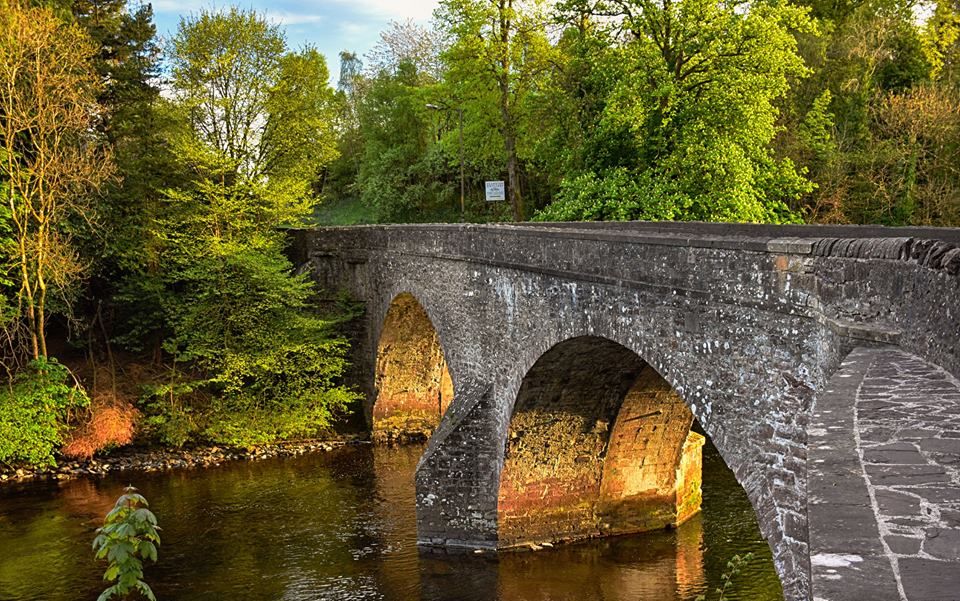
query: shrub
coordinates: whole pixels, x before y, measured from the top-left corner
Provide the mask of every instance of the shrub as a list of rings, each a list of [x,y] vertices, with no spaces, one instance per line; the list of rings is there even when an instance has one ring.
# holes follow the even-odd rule
[[[61,444],[72,412],[88,405],[89,401],[84,390],[77,384],[72,385],[69,370],[52,358],[33,361],[17,374],[8,387],[0,391],[0,461],[5,463],[24,462],[37,466],[55,465],[54,454]]]
[[[138,413],[136,409],[128,403],[111,395],[101,395],[94,398],[91,404],[89,419],[72,432],[62,450],[65,456],[81,458],[90,458],[97,452],[107,448],[129,444],[133,438],[135,423]]]
[[[556,199],[534,217],[534,221],[616,221],[639,220],[670,220],[682,215],[689,202],[679,196],[664,183],[644,176],[636,176],[625,168],[615,168],[598,175],[591,172],[563,181]]]

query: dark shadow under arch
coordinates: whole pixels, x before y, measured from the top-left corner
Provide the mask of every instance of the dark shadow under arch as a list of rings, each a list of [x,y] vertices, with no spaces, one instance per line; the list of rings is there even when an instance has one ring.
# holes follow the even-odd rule
[[[453,398],[453,384],[437,332],[422,305],[411,293],[401,293],[394,298],[387,312],[378,342],[375,375],[375,398],[371,413],[371,425],[374,439],[381,441],[426,439],[439,424],[440,420]]]
[[[653,530],[680,524],[699,510],[702,435],[690,431],[693,415],[679,394],[650,366],[629,349],[602,337],[586,336],[565,340],[546,351],[527,373],[521,384],[511,419],[498,497],[498,534],[501,547],[557,539],[572,539]]]

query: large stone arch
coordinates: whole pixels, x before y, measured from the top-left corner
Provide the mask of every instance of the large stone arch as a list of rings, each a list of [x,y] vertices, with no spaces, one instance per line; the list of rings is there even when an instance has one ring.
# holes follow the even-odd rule
[[[374,439],[384,441],[396,439],[426,439],[438,425],[453,398],[453,382],[439,335],[432,320],[416,296],[408,292],[401,292],[393,296],[385,313],[377,338],[372,405],[370,411],[370,423]]]
[[[700,509],[700,451],[704,438],[690,430],[694,415],[672,387],[633,351],[604,337],[582,336],[567,339],[546,351],[527,372],[519,389],[511,417],[498,495],[498,537],[500,547],[557,539],[572,539],[652,530],[680,524]]]

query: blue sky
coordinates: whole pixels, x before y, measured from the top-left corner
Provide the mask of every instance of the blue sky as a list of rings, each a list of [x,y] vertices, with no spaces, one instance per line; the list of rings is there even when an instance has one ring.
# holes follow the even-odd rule
[[[362,57],[378,42],[380,33],[391,20],[401,21],[410,18],[426,25],[438,0],[302,0],[298,2],[289,0],[270,2],[262,0],[243,0],[233,3],[221,0],[152,0],[158,34],[165,40],[175,34],[180,19],[204,8],[218,9],[235,4],[242,8],[255,10],[284,27],[290,48],[297,48],[307,43],[312,44],[326,56],[331,73],[331,82],[335,83],[338,77],[339,53],[343,49],[356,52]]]

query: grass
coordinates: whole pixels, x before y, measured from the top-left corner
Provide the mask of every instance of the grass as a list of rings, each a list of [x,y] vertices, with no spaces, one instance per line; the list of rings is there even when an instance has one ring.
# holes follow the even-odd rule
[[[317,207],[313,216],[313,220],[316,225],[325,225],[340,226],[376,223],[374,211],[369,207],[365,206],[357,197],[344,197],[339,199],[329,201]]]

